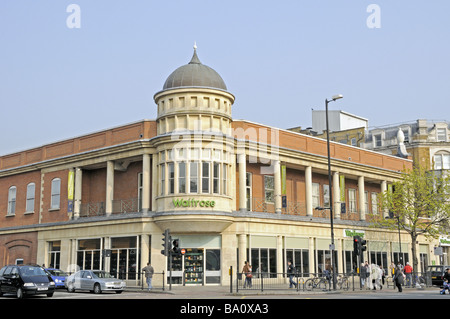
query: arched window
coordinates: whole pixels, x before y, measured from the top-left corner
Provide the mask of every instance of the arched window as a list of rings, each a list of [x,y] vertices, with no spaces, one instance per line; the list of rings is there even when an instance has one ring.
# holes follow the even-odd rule
[[[7,214],[9,215],[13,215],[15,214],[16,200],[16,188],[15,186],[11,186],[9,189],[8,196],[8,207]]]
[[[50,209],[59,209],[60,207],[60,190],[61,182],[60,178],[56,178],[52,180],[51,189],[51,204]]]
[[[434,169],[438,170],[441,169],[450,169],[450,153],[446,152],[438,152],[438,153],[434,155]]]

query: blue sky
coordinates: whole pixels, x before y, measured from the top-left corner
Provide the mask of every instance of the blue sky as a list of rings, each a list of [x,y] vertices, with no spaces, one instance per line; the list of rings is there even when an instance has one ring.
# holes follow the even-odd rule
[[[156,109],[152,96],[162,88],[164,81],[174,69],[189,62],[196,41],[201,62],[215,69],[223,78],[229,90],[236,98],[232,117],[283,128],[311,126],[311,109],[324,109],[324,99],[340,92],[345,98],[331,104],[329,108],[342,110],[367,118],[371,127],[420,119],[449,120],[450,56],[450,1],[358,0],[207,1],[81,0],[1,0],[0,5],[0,155],[6,154],[144,119],[156,119]],[[66,21],[71,13],[65,11],[70,4],[77,4],[81,10],[79,28],[68,28]],[[368,28],[367,19],[374,12],[366,12],[369,4],[376,4],[380,10],[380,28]]]

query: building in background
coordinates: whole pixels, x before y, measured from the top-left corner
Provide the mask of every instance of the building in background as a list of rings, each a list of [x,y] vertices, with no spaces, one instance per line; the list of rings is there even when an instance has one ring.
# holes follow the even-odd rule
[[[149,260],[157,272],[168,270],[168,259],[161,254],[162,233],[167,228],[186,251],[185,255],[172,261],[174,282],[178,284],[229,284],[228,267],[241,270],[247,259],[255,271],[266,272],[273,276],[286,270],[287,261],[291,260],[299,272],[309,276],[331,266],[329,206],[333,204],[336,261],[335,270],[340,273],[352,271],[353,234],[357,233],[368,240],[367,260],[387,268],[391,262],[412,260],[408,235],[403,233],[400,246],[397,232],[370,228],[370,213],[386,215],[377,202],[377,196],[402,176],[401,170],[412,167],[412,160],[335,142],[330,145],[331,156],[332,186],[328,181],[327,149],[325,139],[243,120],[232,120],[232,110],[235,97],[228,91],[224,81],[216,71],[201,63],[195,49],[192,60],[169,75],[161,90],[154,95],[157,112],[157,119],[139,121],[0,157],[0,265],[21,262],[43,264],[69,271],[77,269],[104,269],[127,280],[130,285],[141,278],[139,272]],[[436,259],[433,253],[434,244],[420,237],[418,253],[422,269]],[[335,200],[330,203],[330,192]]]

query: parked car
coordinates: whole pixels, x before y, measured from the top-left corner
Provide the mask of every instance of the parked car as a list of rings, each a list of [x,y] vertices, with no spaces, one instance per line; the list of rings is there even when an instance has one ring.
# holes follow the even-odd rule
[[[50,273],[50,274],[52,278],[55,283],[55,287],[58,288],[65,288],[65,281],[68,275],[63,271],[59,269],[53,268],[46,268],[45,270]]]
[[[55,289],[55,283],[51,277],[42,267],[34,265],[8,265],[0,269],[0,296],[4,294],[15,294],[20,299],[27,295],[45,294],[49,297],[53,296]]]
[[[80,270],[72,275],[68,276],[65,282],[65,285],[68,291],[69,292],[73,292],[76,290],[88,290],[95,293],[100,293],[104,291],[114,291],[117,293],[122,293],[126,286],[126,284],[123,280],[117,279],[108,273],[104,271],[100,270]]]
[[[433,286],[442,286],[443,284],[443,276],[446,271],[450,268],[450,266],[446,265],[435,265],[431,266],[427,266],[427,273],[431,278],[431,282]]]

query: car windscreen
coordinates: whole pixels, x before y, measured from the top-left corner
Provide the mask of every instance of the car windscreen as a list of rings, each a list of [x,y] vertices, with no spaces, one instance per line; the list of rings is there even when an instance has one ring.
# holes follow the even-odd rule
[[[47,274],[43,269],[39,267],[29,266],[22,266],[24,267],[19,267],[20,274],[23,276],[47,276]]]
[[[67,276],[67,275],[64,271],[57,269],[48,269],[48,271],[49,271],[51,275],[56,276]]]
[[[94,276],[98,278],[115,278],[108,273],[103,271],[93,271]]]

